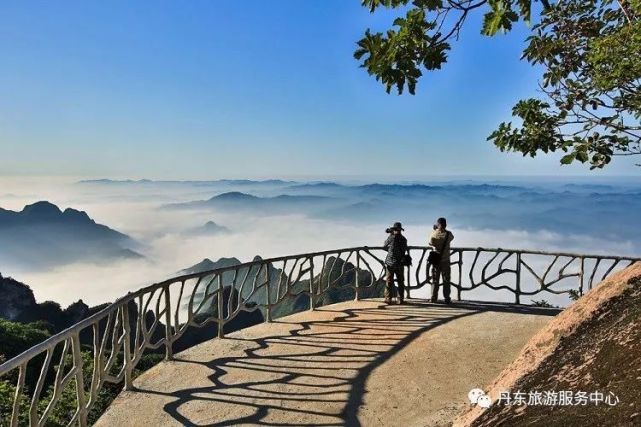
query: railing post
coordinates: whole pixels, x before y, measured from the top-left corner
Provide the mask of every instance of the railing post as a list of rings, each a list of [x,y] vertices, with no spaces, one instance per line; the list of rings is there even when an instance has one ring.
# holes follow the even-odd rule
[[[64,354],[68,354],[71,345],[73,367],[68,378],[76,387],[76,407],[73,416],[81,427],[87,425],[90,407],[94,398],[105,388],[101,376],[107,362],[105,352],[114,356],[118,361],[109,360],[108,367],[115,361],[119,379],[124,382],[123,390],[133,390],[133,376],[135,363],[147,348],[150,331],[146,331],[144,299],[147,295],[152,300],[158,291],[164,292],[164,296],[159,295],[156,304],[164,297],[165,313],[164,320],[156,308],[156,322],[165,322],[165,359],[173,359],[173,345],[180,328],[180,307],[185,281],[199,275],[184,275],[140,290],[134,295],[128,294],[97,313],[2,364],[0,370],[2,376],[19,370],[11,408],[5,408],[5,424],[15,427],[28,415],[30,425],[46,424],[51,416],[51,411],[59,404],[60,396],[47,399],[40,399],[45,380],[55,369],[49,365],[54,353],[59,354],[58,345],[64,344]],[[467,281],[470,285],[466,290],[489,284],[483,270],[480,283],[473,277],[481,251],[490,251],[502,255],[515,256],[515,269],[499,267],[498,273],[489,279],[505,274],[515,273],[515,299],[519,305],[521,293],[529,301],[530,274],[538,278],[529,257],[554,256],[554,260],[539,282],[544,282],[539,291],[559,281],[553,278],[545,285],[545,279],[559,257],[572,257],[571,261],[558,273],[560,279],[573,276],[579,278],[578,288],[581,296],[585,288],[592,289],[601,262],[607,269],[602,277],[607,277],[619,263],[641,261],[641,258],[615,257],[535,251],[470,248],[457,248],[451,253],[458,252],[458,300],[462,299],[462,282]],[[288,295],[280,296],[280,285],[285,278],[285,262],[292,259],[307,259],[310,263],[310,305],[312,310],[317,302],[314,297],[319,296],[319,303],[324,292],[329,290],[331,282],[331,271],[325,272],[328,255],[335,254],[339,257],[347,252],[356,252],[356,268],[354,272],[355,301],[362,298],[369,284],[379,280],[362,254],[364,250],[377,261],[381,261],[365,247],[361,247],[270,259],[271,263],[263,261],[244,264],[242,268],[249,268],[251,272],[258,265],[265,268],[265,292],[266,322],[272,321],[271,270],[275,270],[279,276],[274,281],[278,294],[274,306]],[[213,300],[209,306],[210,321],[218,321],[218,337],[224,337],[224,325],[233,313],[234,300],[229,298],[242,298],[234,282],[230,288],[230,296],[225,301],[223,275],[231,269],[224,268],[203,273],[201,277],[211,277],[218,280],[217,317],[212,314]],[[80,333],[89,327],[93,327],[94,340],[93,345],[94,369],[93,378],[85,383],[84,362]],[[40,366],[40,376],[33,390],[24,390],[29,363]],[[181,286],[176,306],[172,312],[171,285],[180,282]],[[63,366],[59,366],[55,381],[56,385],[67,384]],[[464,280],[464,253],[475,254]],[[580,259],[580,271],[573,270],[572,275],[562,273],[566,266],[576,265],[576,258]],[[317,279],[314,275],[314,256],[322,263]],[[414,270],[418,288],[422,281],[422,272]],[[188,322],[194,321],[193,307],[189,307]],[[282,271],[273,266],[276,262],[284,262]],[[326,289],[323,289],[323,276],[328,273]],[[260,268],[252,278],[258,281],[261,275]],[[208,282],[207,293],[211,299],[210,291],[214,284]],[[485,263],[485,270],[497,257]],[[192,291],[192,306],[197,288]],[[511,261],[507,257],[503,260],[508,266]],[[360,274],[361,263],[367,268]],[[367,278],[361,288],[359,281]],[[252,294],[258,290],[252,284]],[[99,332],[104,326],[104,336]],[[48,404],[44,411],[41,404]],[[428,281],[431,275],[426,271]],[[350,274],[343,270],[341,274]]]
[[[21,401],[23,397],[23,391],[25,382],[26,374],[27,362],[19,366],[18,382],[15,389],[14,395],[14,399],[12,409],[12,413],[9,425],[12,427],[17,427],[18,425],[19,414],[20,414]],[[29,419],[32,420],[36,419],[35,417]]]
[[[516,255],[516,281],[515,298],[515,302],[516,304],[520,304],[521,281],[521,252],[517,252]]]
[[[360,260],[360,255],[359,251],[356,251],[356,266],[354,278],[355,282],[355,301],[359,301],[360,297],[359,292],[360,292],[359,285],[359,280]]]
[[[411,266],[408,265],[407,267],[406,282],[405,291],[406,289],[406,298],[409,299],[410,299],[411,276]]]
[[[266,276],[265,280],[266,286],[266,322],[272,322],[271,303],[271,283],[270,268],[270,264],[266,262],[265,267],[265,272]]]
[[[171,308],[169,286],[168,284],[164,289],[165,303],[165,360],[173,360],[173,345],[171,329]]]
[[[459,256],[458,269],[458,280],[457,297],[457,301],[461,301],[462,276],[463,272],[463,252],[464,251],[460,250],[458,252]]]
[[[218,297],[217,301],[218,321],[218,338],[224,338],[224,318],[223,307],[224,309],[223,300],[223,294],[224,294],[223,290],[222,273],[218,273]],[[232,296],[230,294],[230,299]]]
[[[585,260],[585,259],[586,258],[582,257],[581,258],[580,268],[579,281],[579,295],[581,296],[583,295],[584,283]]]
[[[310,257],[310,286],[309,303],[310,303],[309,310],[313,312],[315,308],[314,299],[313,285],[314,271],[313,257]]]
[[[124,366],[125,370],[124,374],[125,378],[124,390],[128,391],[133,389],[133,380],[132,376],[133,374],[131,354],[131,330],[129,320],[129,302],[126,302],[121,305],[123,326],[124,330]],[[142,313],[138,313],[139,317]]]
[[[83,363],[79,335],[79,331],[72,336],[73,366],[75,370],[75,374],[76,392],[78,408],[78,425],[81,427],[87,426],[87,412],[85,391],[84,387],[83,368]],[[63,369],[61,366],[59,369]]]

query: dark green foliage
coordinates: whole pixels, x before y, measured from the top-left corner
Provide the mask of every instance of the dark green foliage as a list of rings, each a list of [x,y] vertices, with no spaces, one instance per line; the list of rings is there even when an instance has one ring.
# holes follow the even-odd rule
[[[545,99],[529,99],[518,101],[512,112],[520,124],[502,123],[488,138],[502,151],[511,151],[534,157],[539,153],[566,152],[560,163],[567,164],[577,161],[590,164],[591,168],[603,168],[615,156],[641,155],[641,0],[626,2],[587,0],[568,0],[551,4],[544,0],[539,22],[534,25],[522,58],[534,65],[543,65],[544,71],[540,85]],[[488,36],[510,31],[519,18],[528,23],[532,20],[532,0],[485,0],[456,2],[451,0],[364,0],[363,5],[373,12],[379,7],[408,9],[405,18],[398,18],[386,33],[371,33],[368,28],[354,55],[368,72],[383,83],[388,93],[395,87],[400,95],[406,87],[412,95],[423,70],[439,70],[447,60],[447,53],[470,12],[481,7],[485,10],[482,33]]]
[[[578,300],[581,296],[581,294],[576,290],[572,289],[568,291],[568,295],[571,300],[574,301]]]
[[[20,353],[45,339],[49,336],[49,331],[39,328],[48,326],[42,322],[26,324],[8,321],[0,319],[0,348],[2,352],[0,356],[0,363]],[[47,419],[47,426],[66,426],[77,409],[77,397],[75,380],[71,380],[62,390],[60,398]],[[8,425],[11,414],[18,372],[14,371],[9,375],[0,378],[0,426]],[[122,389],[122,384],[116,384],[106,383],[98,395],[88,417],[90,424],[94,423],[106,409]],[[20,414],[19,425],[28,425],[27,406],[31,398],[30,391],[34,390],[39,370],[33,368],[41,366],[42,358],[38,357],[28,365],[27,375]],[[52,385],[54,374],[59,367],[52,363],[38,407],[38,413],[40,417],[54,394]],[[86,391],[91,384],[93,372],[93,354],[89,345],[82,353],[83,369],[83,379]],[[164,359],[164,355],[151,353],[143,355],[134,371],[134,377],[152,367]],[[64,372],[69,372],[73,364],[72,355],[67,355],[64,361]],[[116,375],[122,364],[122,353],[120,353],[112,370],[112,375]],[[59,360],[61,352],[55,351],[53,360]],[[87,394],[86,400],[90,399]]]
[[[42,322],[25,324],[0,319],[0,355],[9,360],[27,349],[43,341],[50,336],[50,333]]]
[[[551,304],[546,300],[542,299],[540,300],[532,300],[532,305],[536,307],[553,308],[558,308],[560,307]]]
[[[590,164],[592,168],[602,168],[610,162],[613,156],[641,154],[641,89],[639,85],[641,74],[641,21],[628,22],[623,11],[615,1],[569,0],[549,9],[542,16],[541,22],[534,26],[523,56],[531,64],[545,66],[541,89],[550,102],[535,100],[520,101],[513,109],[513,115],[521,119],[521,126],[513,129],[511,123],[503,123],[487,138],[503,151],[514,151],[533,156],[540,152],[563,151],[562,164],[568,164],[577,161]]]
[[[15,387],[9,382],[4,380],[0,380],[0,426],[8,426],[10,423],[10,418],[12,413],[14,394],[15,396]],[[28,419],[24,416],[19,419],[20,425],[27,425]]]
[[[364,38],[359,41],[354,56],[368,72],[383,83],[388,94],[394,86],[400,95],[406,86],[410,93],[414,94],[417,81],[422,75],[422,67],[428,71],[440,69],[447,60],[447,53],[451,48],[451,41],[457,38],[469,12],[482,6],[486,7],[482,32],[486,35],[493,35],[502,31],[509,31],[521,15],[526,22],[530,20],[531,0],[465,0],[460,2],[448,0],[363,0],[362,4],[374,13],[379,7],[408,9],[404,17],[397,18],[393,23],[393,28],[384,33],[366,30]]]
[[[428,32],[435,29],[435,22],[426,21],[425,11],[421,9],[410,9],[404,18],[397,18],[393,23],[399,30],[390,30],[384,35],[380,33],[372,34],[368,29],[364,38],[357,43],[359,47],[354,54],[356,59],[363,59],[362,67],[366,67],[370,75],[374,75],[385,85],[388,94],[394,86],[401,94],[406,84],[410,93],[414,95],[417,79],[423,75],[420,69],[421,65],[428,70],[440,69],[442,64],[446,61],[446,52],[450,49],[450,45],[433,37],[428,36]]]

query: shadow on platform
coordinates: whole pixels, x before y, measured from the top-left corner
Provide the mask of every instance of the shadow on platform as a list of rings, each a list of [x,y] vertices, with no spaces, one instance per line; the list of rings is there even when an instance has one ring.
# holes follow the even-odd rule
[[[541,315],[554,315],[559,311],[534,307],[471,302],[459,303],[448,306],[430,304],[420,300],[411,300],[405,305],[384,306],[380,303],[369,302],[360,307],[337,310],[335,306],[327,306],[308,314],[309,321],[295,322],[289,320],[275,321],[271,326],[278,333],[264,334],[254,339],[239,334],[225,339],[241,349],[232,356],[217,357],[215,351],[209,359],[178,356],[171,366],[178,377],[187,369],[202,369],[209,374],[204,386],[202,381],[196,386],[177,389],[171,392],[147,389],[143,383],[136,393],[159,395],[166,399],[162,409],[177,424],[189,426],[202,425],[214,426],[247,424],[292,426],[307,425],[329,426],[340,425],[361,425],[359,412],[364,404],[367,382],[373,372],[427,331],[461,318],[489,312]]]

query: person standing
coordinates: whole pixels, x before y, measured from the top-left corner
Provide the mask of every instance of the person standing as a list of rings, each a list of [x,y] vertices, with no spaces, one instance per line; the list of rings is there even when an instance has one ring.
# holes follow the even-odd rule
[[[394,277],[396,277],[398,288],[398,293],[399,303],[403,305],[405,288],[404,283],[404,268],[402,260],[408,250],[407,240],[402,234],[403,229],[401,222],[395,222],[392,227],[385,230],[389,235],[382,246],[387,250],[387,255],[385,260],[386,276],[385,303],[391,304],[391,300],[394,293]]]
[[[451,303],[450,295],[451,291],[450,243],[454,238],[453,234],[446,228],[447,224],[446,219],[441,217],[437,219],[436,223],[429,239],[429,245],[433,247],[439,256],[439,262],[432,264],[432,291],[431,302],[436,303],[438,300],[438,294],[440,283],[441,276],[443,281],[443,294],[445,304]]]

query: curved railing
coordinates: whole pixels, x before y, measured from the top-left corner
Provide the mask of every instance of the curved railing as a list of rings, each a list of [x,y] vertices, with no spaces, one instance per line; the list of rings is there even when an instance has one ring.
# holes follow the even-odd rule
[[[215,323],[215,335],[222,338],[229,328],[243,326],[243,315],[249,325],[257,319],[268,321],[300,310],[352,299],[378,297],[382,295],[385,252],[382,248],[365,246],[252,261],[224,268],[179,276],[144,288],[120,298],[101,311],[0,365],[0,379],[16,384],[11,414],[0,414],[9,425],[29,424],[35,426],[45,425],[63,396],[73,395],[75,408],[65,421],[69,424],[86,425],[103,389],[110,384],[124,384],[124,389],[131,389],[135,369],[144,353],[163,352],[165,359],[172,360],[174,351],[191,345],[184,337],[191,330]],[[472,248],[453,248],[451,252],[452,284],[460,301],[464,293],[473,299],[521,303],[523,298],[542,295],[578,296],[612,272],[641,259],[637,258],[516,250]],[[410,247],[414,265],[406,268],[407,296],[431,282],[426,263],[430,247]]]

